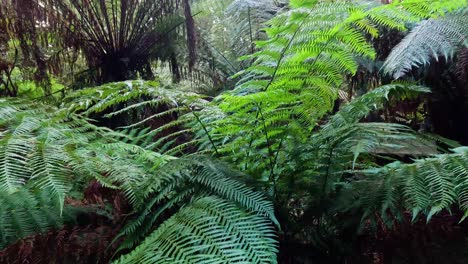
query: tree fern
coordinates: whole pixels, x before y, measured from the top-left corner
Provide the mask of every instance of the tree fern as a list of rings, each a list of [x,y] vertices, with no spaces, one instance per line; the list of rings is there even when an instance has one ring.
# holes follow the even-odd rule
[[[131,247],[143,237],[159,219],[162,213],[175,206],[186,203],[192,197],[205,196],[210,194],[214,194],[227,200],[237,203],[238,205],[267,219],[278,225],[272,205],[261,193],[254,191],[243,183],[242,174],[230,169],[228,165],[202,157],[189,158],[179,159],[171,161],[159,167],[156,171],[159,177],[147,177],[146,179],[138,177],[139,183],[136,185],[122,185],[125,193],[140,193],[140,199],[134,199],[133,202],[136,209],[136,218],[128,223],[122,230],[121,235],[127,237],[122,247]],[[125,181],[133,181],[130,179],[125,179]],[[160,207],[154,206],[160,203]]]
[[[465,4],[458,1],[447,1],[443,3],[430,5],[429,1],[405,1],[383,6],[369,5],[362,3],[315,1],[291,1],[291,9],[269,21],[270,27],[266,29],[269,39],[257,43],[259,51],[245,58],[256,60],[252,66],[239,74],[240,80],[232,92],[225,93],[217,98],[220,111],[216,109],[206,112],[208,116],[198,118],[206,125],[203,133],[198,133],[197,137],[212,151],[215,143],[217,153],[229,154],[234,162],[250,165],[252,174],[262,173],[260,177],[264,179],[274,174],[278,153],[288,145],[288,135],[295,135],[296,140],[305,141],[315,127],[318,120],[331,110],[346,74],[353,74],[357,69],[356,57],[372,58],[376,55],[371,45],[366,41],[365,34],[378,35],[377,27],[381,25],[404,30],[406,23],[420,20],[429,16],[461,7]],[[191,122],[190,127],[197,127],[197,122]]]
[[[225,70],[229,77],[249,65],[249,62],[236,60],[241,56],[253,53],[255,50],[255,41],[264,39],[265,35],[262,29],[265,27],[267,21],[280,12],[284,4],[278,1],[266,0],[257,1],[247,0],[230,0],[226,1],[218,1],[214,3],[210,1],[199,1],[195,4],[195,8],[205,11],[208,10],[208,16],[201,18],[197,18],[204,27],[200,27],[200,32],[203,38],[207,43],[212,55],[216,60],[217,67]]]
[[[232,204],[231,213],[237,208],[239,214],[246,214],[245,222],[248,227],[261,229],[228,229],[230,233],[220,231],[217,237],[222,241],[233,234],[244,235],[248,238],[255,237],[254,241],[267,241],[265,245],[272,249],[253,248],[248,250],[249,258],[274,259],[275,253],[275,240],[269,238],[273,231],[272,223],[278,225],[272,204],[260,193],[253,190],[242,183],[244,175],[233,170],[228,165],[200,157],[179,159],[154,152],[147,148],[118,140],[119,138],[132,139],[132,134],[128,135],[93,126],[67,109],[57,109],[37,104],[28,105],[5,100],[4,105],[10,110],[2,112],[8,119],[2,121],[2,137],[0,143],[2,167],[2,186],[5,190],[6,197],[14,198],[19,189],[25,187],[43,191],[58,209],[57,218],[65,208],[64,200],[73,186],[79,184],[73,181],[96,179],[108,188],[121,189],[135,210],[134,218],[130,220],[122,231],[125,241],[121,246],[131,248],[153,230],[164,219],[163,214],[167,215],[195,199],[216,195],[226,203]],[[6,229],[8,233],[21,232],[20,236],[32,233],[36,227],[41,211],[32,216],[33,223],[25,222],[24,227],[19,224]],[[18,219],[24,222],[36,204],[32,202],[25,205],[30,206]],[[219,246],[219,241],[206,241],[202,246],[207,248]],[[193,221],[205,221],[202,215],[194,215]],[[210,212],[223,215],[224,211],[209,208]],[[202,236],[212,236],[207,228],[205,233],[197,233]],[[9,206],[4,213],[12,212]],[[263,230],[271,230],[266,233],[258,233]],[[167,250],[161,254],[171,254]],[[28,110],[29,106],[37,109]]]
[[[412,30],[392,51],[386,60],[383,66],[384,73],[390,74],[395,78],[399,78],[403,76],[415,66],[424,66],[430,63],[432,59],[437,59],[442,57],[448,60],[453,58],[462,47],[467,47],[468,43],[467,39],[468,33],[468,10],[464,9],[457,12],[452,13],[444,17],[426,20],[416,25]]]
[[[258,42],[259,51],[246,59],[255,59],[254,65],[239,74],[241,78],[235,90],[217,97],[214,104],[185,105],[180,108],[178,119],[155,129],[156,134],[162,135],[161,139],[155,143],[154,148],[172,155],[192,151],[195,146],[200,152],[210,152],[234,154],[233,160],[250,165],[258,171],[274,170],[274,160],[281,149],[288,134],[301,134],[302,140],[306,140],[309,134],[314,128],[317,120],[323,117],[333,106],[345,74],[353,74],[357,68],[355,57],[373,57],[375,52],[365,38],[366,33],[377,37],[379,24],[404,30],[407,22],[412,22],[461,7],[466,3],[458,1],[442,1],[436,4],[425,1],[405,1],[383,6],[368,5],[361,3],[314,1],[292,1],[290,10],[272,20],[267,31],[270,39]],[[182,135],[194,134],[193,141],[181,144],[176,139]],[[131,103],[126,109],[136,108],[148,102]],[[105,97],[101,97],[94,110],[107,103]],[[113,97],[125,101],[126,96],[119,96],[117,92]],[[251,157],[262,157],[263,162],[253,161]],[[246,159],[238,156],[247,151]],[[134,125],[140,125],[148,119],[144,119]],[[156,113],[154,117],[161,117],[162,113]]]
[[[254,63],[236,76],[240,78],[236,88],[215,98],[210,102],[200,95],[165,86],[158,82],[131,81],[104,85],[75,92],[66,97],[60,108],[34,103],[0,102],[0,189],[9,197],[20,195],[22,188],[30,188],[28,192],[47,192],[59,210],[66,210],[64,199],[77,185],[94,178],[104,186],[122,192],[134,211],[126,217],[121,233],[113,241],[128,254],[118,259],[116,263],[276,263],[275,225],[279,226],[274,210],[280,213],[288,232],[296,231],[303,237],[319,242],[322,229],[330,236],[339,231],[337,219],[343,211],[357,210],[367,219],[376,211],[383,215],[407,209],[413,210],[415,216],[422,212],[430,216],[456,205],[468,212],[468,196],[466,190],[467,148],[457,148],[453,154],[437,154],[443,151],[433,137],[418,134],[405,125],[374,122],[361,122],[370,112],[383,108],[395,100],[410,99],[429,90],[420,86],[393,84],[378,88],[344,106],[335,114],[329,117],[346,76],[355,74],[358,67],[357,58],[374,59],[375,51],[367,37],[377,37],[381,26],[404,30],[408,24],[439,16],[464,6],[467,2],[454,0],[438,1],[405,0],[386,5],[365,2],[292,0],[288,9],[270,21],[265,31],[269,38],[258,42],[254,53],[244,58]],[[5,217],[5,242],[51,226],[36,214],[31,217],[34,224]],[[90,124],[105,122],[103,117],[116,118],[124,114],[131,118],[118,124],[123,131],[117,132]],[[414,159],[430,152],[436,156],[406,164],[396,162],[379,167],[401,153]],[[35,212],[40,202],[24,202],[28,213],[22,213],[18,219],[22,219]],[[169,123],[146,127],[149,122],[171,116]],[[335,201],[346,209],[337,211],[328,207]],[[311,225],[291,228],[291,224],[307,220]],[[5,213],[14,209],[8,204]],[[97,118],[97,122],[85,118]]]

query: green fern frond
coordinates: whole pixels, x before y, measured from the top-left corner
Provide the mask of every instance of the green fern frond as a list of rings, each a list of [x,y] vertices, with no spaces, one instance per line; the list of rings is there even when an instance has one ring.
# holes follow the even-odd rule
[[[166,221],[132,252],[120,258],[116,263],[232,263],[236,262],[255,263],[276,263],[276,250],[275,231],[266,218],[246,212],[230,202],[216,197],[206,197],[197,200],[183,208],[176,214]]]
[[[17,192],[11,193],[0,192],[0,248],[3,248],[17,240],[33,234],[42,233],[46,232],[51,229],[61,227],[65,222],[73,220],[74,216],[78,211],[72,208],[65,207],[62,214],[62,209],[55,199],[49,195],[49,191],[45,190],[36,192],[25,188],[20,188]]]
[[[395,78],[400,78],[403,76],[415,66],[424,66],[429,64],[432,59],[438,60],[440,56],[447,60],[452,59],[459,50],[463,47],[468,47],[468,10],[465,9],[460,11],[452,13],[444,17],[435,19],[431,19],[423,21],[413,28],[411,32],[394,48],[386,60],[383,66],[384,73],[392,75]]]
[[[363,178],[353,183],[352,192],[359,197],[356,197],[356,203],[366,211],[365,215],[371,215],[374,211],[386,216],[389,209],[395,216],[404,209],[412,210],[414,220],[420,213],[424,213],[429,221],[433,215],[443,210],[450,210],[453,206],[457,206],[465,212],[465,216],[462,220],[468,215],[468,195],[466,190],[468,175],[468,149],[464,147],[453,149],[453,153],[438,155],[430,158],[415,160],[415,162],[410,164],[403,164],[399,162],[392,163],[384,167],[361,171]],[[372,186],[372,192],[368,192],[370,186]]]
[[[373,123],[359,122],[373,111],[381,110],[389,103],[406,99],[415,98],[418,94],[429,92],[428,88],[412,85],[392,84],[380,87],[354,99],[349,103],[343,106],[337,113],[330,117],[327,123],[318,131],[309,136],[308,143],[293,148],[293,153],[297,153],[298,163],[302,164],[298,173],[302,174],[306,177],[310,177],[319,182],[323,182],[323,191],[330,192],[336,189],[335,183],[341,183],[345,175],[356,170],[377,166],[373,161],[377,157],[388,155],[396,156],[407,155],[415,157],[419,157],[431,154],[436,154],[440,151],[435,140],[429,136],[421,135],[404,125],[387,123]]]
[[[252,66],[235,76],[241,78],[233,91],[222,94],[216,101],[223,114],[217,115],[218,119],[213,118],[205,121],[202,112],[200,119],[204,125],[203,131],[192,121],[189,126],[196,134],[196,144],[202,141],[200,151],[208,148],[217,153],[233,155],[232,160],[253,165],[260,171],[266,168],[274,168],[277,154],[284,146],[283,142],[291,133],[303,140],[307,139],[318,121],[332,109],[345,75],[354,74],[358,68],[357,57],[374,58],[376,53],[364,35],[370,32],[377,37],[379,25],[405,30],[406,24],[417,21],[442,12],[449,6],[451,10],[464,5],[458,1],[444,1],[444,5],[431,5],[431,1],[419,1],[396,1],[389,5],[370,5],[360,2],[299,1],[291,4],[292,8],[269,22],[270,27],[266,29],[269,39],[257,42],[258,52],[244,58],[256,60]],[[372,106],[362,109],[363,114],[371,110]],[[272,172],[267,172],[259,177],[263,178]],[[238,153],[246,153],[243,159]],[[258,156],[263,160],[258,162]]]
[[[145,236],[156,222],[161,214],[174,206],[186,203],[191,197],[202,196],[212,194],[236,203],[243,208],[267,219],[279,227],[279,224],[275,217],[273,205],[260,192],[256,192],[242,183],[242,174],[233,170],[226,164],[203,157],[192,157],[170,161],[154,170],[160,176],[145,177],[139,176],[135,178],[119,178],[124,192],[135,206],[137,217],[129,222],[122,230],[120,236],[125,236],[126,238],[121,248],[131,247]],[[115,179],[115,175],[110,175],[110,179]],[[140,194],[136,198],[132,195],[136,193]],[[116,168],[117,173],[123,169]],[[154,206],[160,204],[159,208]],[[128,175],[126,171],[123,175]]]
[[[83,111],[87,115],[94,113],[100,113],[110,109],[112,111],[105,116],[110,117],[147,106],[156,106],[160,104],[166,104],[172,107],[178,108],[179,106],[184,107],[188,105],[193,105],[198,106],[206,104],[200,95],[180,90],[163,87],[160,83],[151,81],[128,81],[106,84],[101,86],[84,89],[73,93],[67,96],[64,100],[62,106],[72,112],[78,112]],[[120,107],[117,111],[113,108],[121,104],[126,104],[129,106]]]
[[[98,95],[90,91],[82,91],[91,94],[90,103],[84,106],[71,103],[68,108],[47,110],[45,106],[33,105],[37,108],[43,107],[40,111],[28,110],[28,106],[12,108],[8,111],[9,120],[1,123],[0,154],[2,187],[8,189],[8,194],[14,195],[17,189],[25,185],[48,192],[50,199],[56,203],[59,211],[65,208],[64,199],[74,184],[73,180],[96,179],[105,186],[121,190],[135,210],[134,218],[129,221],[119,237],[125,236],[125,240],[120,248],[131,248],[157,227],[162,219],[161,215],[166,215],[196,199],[203,201],[213,195],[219,197],[219,203],[209,204],[208,211],[213,217],[223,215],[220,224],[226,224],[224,219],[229,216],[234,225],[228,226],[225,230],[219,229],[218,241],[205,246],[216,248],[228,238],[242,236],[233,249],[225,252],[234,258],[242,257],[256,261],[275,261],[276,257],[273,223],[279,226],[274,214],[273,205],[263,195],[242,183],[244,175],[231,169],[226,164],[214,161],[209,158],[195,156],[188,158],[178,159],[151,151],[151,140],[147,137],[153,137],[155,131],[134,129],[121,132],[116,132],[92,126],[87,121],[74,113],[74,111],[104,111],[123,101],[110,98],[119,92],[113,91],[101,100]],[[248,242],[250,238],[253,244],[244,252],[238,251],[245,248],[239,246]],[[196,116],[193,109],[184,105],[188,115]],[[207,221],[202,214],[194,217],[203,222]],[[205,233],[200,235],[209,236],[213,235],[208,228]],[[205,256],[206,252],[202,250],[200,256]],[[162,254],[171,254],[163,249]],[[81,101],[75,97],[74,102]]]
[[[341,108],[336,114],[331,117],[329,122],[325,125],[321,131],[323,133],[331,132],[340,127],[359,122],[363,118],[367,116],[371,111],[381,109],[385,103],[391,100],[398,101],[417,97],[421,93],[427,93],[431,91],[428,88],[416,85],[394,84],[390,84],[379,87],[355,99],[350,103]]]

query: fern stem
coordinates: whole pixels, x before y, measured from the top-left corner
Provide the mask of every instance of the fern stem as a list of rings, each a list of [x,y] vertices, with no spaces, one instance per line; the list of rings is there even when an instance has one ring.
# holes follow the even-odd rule
[[[292,36],[287,45],[282,51],[279,59],[272,76],[270,80],[263,90],[264,91],[268,91],[266,90],[270,87],[274,80],[277,74],[279,68],[283,59],[284,59],[286,52],[290,47],[297,34],[302,27],[305,23],[310,15],[312,11],[309,11],[307,15],[295,31]]]
[[[267,91],[267,90],[271,85],[273,82],[275,78],[282,61],[283,60],[287,50],[288,50],[292,43],[292,42],[302,26],[305,24],[306,20],[310,15],[312,11],[309,11],[309,12],[302,22],[298,27],[289,41],[286,47],[283,49],[273,74],[270,80],[263,90],[263,91]],[[248,151],[246,156],[249,157],[251,148],[254,140],[252,138],[249,143]],[[257,113],[255,119],[255,126],[258,122],[259,113],[257,110]],[[247,169],[247,163],[244,168]]]
[[[218,149],[217,148],[209,132],[206,127],[203,123],[199,117],[196,113],[196,112],[192,110],[188,105],[187,107],[189,110],[195,117],[197,121],[202,127],[202,128],[207,136],[210,142],[214,149],[216,154],[219,155]]]
[[[270,167],[270,175],[269,179],[273,184],[274,193],[274,197],[276,197],[277,193],[276,184],[276,180],[274,176],[274,169],[275,167],[273,159],[272,159],[274,154],[273,153],[271,142],[269,137],[268,136],[268,132],[263,113],[259,104],[257,104],[258,109],[258,113],[259,113],[262,120],[263,127],[267,145]]]

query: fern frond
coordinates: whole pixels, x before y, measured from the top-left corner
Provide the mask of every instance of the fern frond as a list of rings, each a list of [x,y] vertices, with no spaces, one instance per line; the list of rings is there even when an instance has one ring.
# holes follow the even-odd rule
[[[192,204],[185,207],[165,222],[139,246],[134,250],[114,263],[232,263],[236,262],[257,263],[276,263],[276,244],[274,230],[267,220],[257,215],[245,212],[234,204],[225,200],[212,196],[195,200]]]
[[[405,164],[398,162],[392,163],[384,167],[365,170],[361,172],[363,174],[363,178],[353,183],[354,187],[353,192],[357,195],[356,199],[357,203],[367,212],[365,215],[370,215],[374,210],[385,215],[387,210],[391,210],[392,214],[397,214],[402,209],[412,210],[414,220],[420,213],[424,213],[429,221],[433,215],[443,210],[450,210],[453,206],[457,206],[465,212],[465,218],[468,214],[468,194],[466,190],[468,175],[468,149],[464,147],[453,149],[453,153],[438,155],[430,158],[415,160],[415,163]],[[363,188],[369,188],[371,185],[374,191],[366,193]]]
[[[74,184],[74,179],[88,177],[93,178],[99,174],[99,170],[94,171],[83,167],[78,160],[79,153],[86,153],[88,159],[94,155],[84,150],[89,146],[90,142],[95,141],[103,135],[110,136],[108,130],[99,128],[92,125],[85,119],[74,115],[66,115],[64,111],[46,105],[35,103],[25,103],[13,100],[2,101],[1,106],[10,107],[9,116],[0,125],[2,132],[0,136],[0,191],[7,193],[13,193],[25,185],[49,191],[49,195],[55,198],[62,207],[66,196]]]
[[[268,39],[257,42],[258,52],[244,58],[255,60],[252,66],[236,75],[240,79],[234,91],[223,94],[216,99],[222,114],[216,115],[219,119],[204,120],[203,114],[199,115],[206,129],[196,131],[199,127],[193,122],[189,123],[197,138],[202,139],[199,150],[216,149],[216,153],[231,154],[233,161],[254,165],[257,171],[264,170],[260,178],[268,177],[276,164],[278,154],[284,146],[283,142],[291,133],[305,141],[314,129],[317,122],[332,109],[345,75],[351,75],[356,72],[358,65],[355,58],[375,58],[375,52],[365,36],[370,32],[377,37],[379,25],[403,30],[410,23],[463,6],[459,1],[446,1],[442,4],[432,5],[430,1],[412,1],[396,1],[389,5],[378,5],[355,2],[299,1],[291,4],[292,8],[271,20],[267,29]],[[370,111],[371,107],[367,109],[362,109],[363,113]],[[238,153],[245,153],[244,158]],[[270,167],[270,172],[264,169]],[[263,160],[258,162],[259,156]]]
[[[371,111],[381,109],[385,103],[391,100],[398,101],[414,98],[421,93],[427,93],[431,91],[428,88],[416,85],[394,84],[389,84],[377,88],[355,99],[350,103],[341,108],[336,114],[331,117],[329,122],[324,126],[320,133],[325,133],[330,132],[340,127],[359,122],[363,118],[367,116]]]
[[[154,172],[160,176],[145,177],[139,176],[135,178],[118,178],[125,193],[132,196],[128,198],[134,203],[137,217],[129,222],[122,230],[120,236],[127,236],[121,248],[131,247],[143,237],[154,225],[162,213],[174,206],[186,203],[190,197],[203,196],[207,194],[212,194],[236,203],[243,208],[267,219],[279,227],[279,224],[275,217],[273,205],[267,201],[262,193],[253,191],[242,182],[242,174],[233,170],[226,164],[203,157],[192,157],[170,161],[160,167]],[[140,194],[134,198],[133,193]],[[161,203],[160,207],[154,206]],[[111,179],[116,178],[112,174]],[[118,168],[117,172],[123,170]],[[123,175],[128,175],[126,171]],[[176,192],[179,188],[183,189]]]
[[[423,21],[413,28],[409,34],[394,48],[386,60],[383,66],[384,73],[392,75],[395,78],[400,78],[403,76],[415,66],[424,66],[429,64],[432,59],[438,60],[440,56],[447,60],[452,59],[459,50],[463,47],[468,47],[468,10],[467,9],[452,13],[444,17],[435,19],[431,19]]]
[[[201,95],[180,90],[163,87],[160,83],[152,81],[128,81],[106,84],[101,86],[84,89],[68,95],[64,100],[62,106],[72,112],[78,112],[83,111],[87,115],[94,113],[100,113],[110,109],[113,110],[105,116],[112,117],[116,115],[124,113],[147,106],[156,106],[160,104],[166,104],[173,107],[185,106],[194,104],[199,107],[205,103]],[[122,104],[130,104],[128,105],[114,111],[114,107]]]
[[[299,161],[294,161],[301,164],[299,173],[305,175],[302,177],[312,177],[315,181],[323,182],[323,191],[327,192],[334,191],[336,187],[335,183],[341,183],[346,174],[356,170],[377,166],[372,161],[377,157],[392,155],[406,155],[417,157],[440,153],[437,143],[433,138],[417,133],[405,125],[386,123],[374,123],[359,122],[373,111],[381,110],[389,103],[401,100],[414,98],[421,93],[430,92],[427,88],[413,85],[389,84],[375,89],[361,96],[354,99],[349,103],[343,106],[337,113],[330,117],[326,124],[318,131],[312,134],[308,139],[308,143],[294,147],[292,152],[297,154]]]
[[[37,192],[24,188],[20,188],[15,192],[10,194],[4,192],[0,192],[0,248],[6,247],[7,245],[27,236],[33,234],[46,232],[51,229],[61,227],[65,222],[73,219],[77,211],[66,206],[62,214],[62,208],[57,202],[55,198],[50,196],[47,190]]]

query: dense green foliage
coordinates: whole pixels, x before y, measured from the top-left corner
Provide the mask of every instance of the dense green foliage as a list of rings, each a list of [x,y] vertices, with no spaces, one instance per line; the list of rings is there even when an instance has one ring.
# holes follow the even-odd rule
[[[466,39],[468,24],[468,9],[463,9],[441,18],[430,19],[422,22],[412,29],[412,30],[398,46],[394,48],[384,64],[384,69],[386,73],[390,73],[396,78],[403,76],[407,71],[411,70],[413,66],[423,66],[429,64],[432,57],[436,59],[440,56],[448,60],[453,58],[458,51],[463,47],[468,47],[468,43]]]
[[[418,128],[425,117],[420,111],[422,103],[432,91],[421,82],[391,80],[361,95],[342,96],[350,76],[356,76],[366,60],[374,61],[379,51],[373,46],[384,30],[410,31],[391,52],[383,66],[383,73],[399,79],[415,66],[430,64],[432,57],[444,56],[447,60],[466,46],[466,0],[415,0],[395,1],[385,5],[369,1],[290,0],[288,5],[270,1],[235,0],[222,2],[199,20],[211,23],[199,33],[198,47],[206,45],[197,65],[191,43],[195,38],[188,1],[167,1],[184,6],[190,70],[211,68],[213,83],[220,80],[215,74],[236,74],[229,80],[236,82],[233,88],[213,97],[194,92],[181,84],[150,76],[143,78],[156,80],[114,82],[64,93],[60,101],[45,97],[41,102],[27,98],[0,98],[0,245],[4,248],[30,235],[76,224],[77,215],[103,214],[110,221],[118,220],[119,229],[108,248],[115,263],[278,263],[279,241],[299,241],[337,259],[347,254],[346,233],[356,234],[384,222],[389,229],[406,222],[408,213],[413,223],[422,218],[427,222],[442,212],[461,211],[460,222],[468,216],[468,149],[451,140]],[[136,37],[127,39],[131,47],[144,58],[129,71],[118,66],[102,69],[105,81],[136,76],[132,72],[151,71],[150,56],[166,60],[175,59],[174,49],[162,55],[146,42],[159,26],[172,23],[172,10],[159,13],[148,1],[134,2],[138,10],[120,9],[112,1],[91,2],[92,14],[81,14],[82,2],[74,1],[61,7],[77,17],[93,17],[99,27],[87,22],[79,33],[106,47],[89,46],[82,51],[101,60],[121,60],[119,49],[126,49],[119,28],[137,29]],[[82,196],[94,182],[113,193],[122,195],[129,209],[122,218],[107,216],[99,206],[120,207],[115,200],[92,204]],[[146,6],[152,6],[160,21],[154,25],[147,16],[137,19]],[[216,38],[221,31],[233,32],[229,43]],[[109,14],[107,9],[128,15],[132,25],[126,25],[124,17]],[[401,108],[411,104],[411,121]],[[202,10],[208,3],[202,0],[193,6]],[[180,70],[176,64],[171,73],[175,74]],[[141,40],[145,45],[132,45]],[[242,62],[233,62],[239,55]]]

